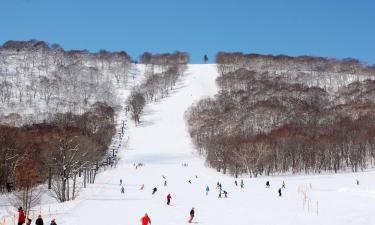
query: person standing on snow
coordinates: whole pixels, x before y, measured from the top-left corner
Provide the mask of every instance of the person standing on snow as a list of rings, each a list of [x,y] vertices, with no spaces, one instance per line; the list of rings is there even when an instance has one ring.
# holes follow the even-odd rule
[[[209,186],[207,186],[205,190],[206,190],[206,195],[208,195],[210,188],[209,190]]]
[[[227,191],[224,190],[223,193],[224,193],[224,197],[227,198]]]
[[[39,215],[35,222],[36,225],[44,225],[43,219],[42,219],[41,215]]]
[[[270,188],[270,182],[268,180],[266,183],[266,187],[269,188]]]
[[[146,212],[145,215],[140,219],[142,220],[140,220],[142,225],[146,225],[150,224],[151,225],[151,220]]]
[[[120,179],[120,187],[122,184],[122,179]]]
[[[208,61],[208,57],[205,53],[204,57],[203,61],[204,59],[204,63],[207,63]]]
[[[156,193],[157,189],[158,188],[154,187],[153,190],[152,194],[154,195]]]
[[[240,186],[242,188],[244,188],[244,183],[243,179],[241,179]]]
[[[238,183],[236,179],[234,183],[235,183],[235,186],[238,186]]]
[[[18,225],[21,225],[25,223],[25,217],[24,212],[21,206],[20,208],[19,206],[18,211],[19,215],[18,216]]]
[[[190,223],[192,223],[193,217],[194,219],[195,213],[194,208],[192,208],[190,212],[190,219],[187,221]]]
[[[170,205],[171,198],[172,198],[170,194],[170,192],[167,196],[167,205]]]
[[[53,220],[52,218],[50,225],[57,225],[54,218]]]
[[[279,188],[278,191],[279,197],[283,196],[282,195],[281,188]]]
[[[124,194],[124,187],[122,185],[121,189],[121,193]]]
[[[164,186],[167,186],[167,180],[164,181]]]

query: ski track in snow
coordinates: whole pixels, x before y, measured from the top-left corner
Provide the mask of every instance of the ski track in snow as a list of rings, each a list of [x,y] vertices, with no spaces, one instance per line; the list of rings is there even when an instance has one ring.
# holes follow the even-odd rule
[[[296,225],[300,224],[309,225],[317,224],[336,225],[362,224],[375,225],[375,171],[326,175],[274,176],[270,177],[250,178],[244,177],[245,189],[234,186],[235,178],[218,173],[213,169],[207,168],[202,157],[198,155],[191,142],[185,126],[184,113],[193,103],[204,97],[213,96],[217,91],[215,80],[217,76],[216,66],[211,64],[201,65],[189,65],[184,76],[176,86],[170,96],[157,102],[147,105],[140,125],[136,127],[128,120],[126,133],[129,139],[127,146],[122,145],[119,154],[121,160],[116,168],[109,169],[99,174],[95,184],[89,185],[87,189],[81,191],[79,199],[59,205],[64,213],[55,215],[59,225],[95,225],[112,224],[133,225],[140,224],[140,219],[144,213],[148,213],[154,225],[174,225],[187,224],[190,209],[194,206],[196,214],[195,222],[204,225],[267,225]],[[218,198],[217,181],[223,183],[223,189],[228,191],[228,198]],[[278,197],[277,191],[284,179],[286,184],[282,198]],[[119,179],[123,179],[125,194],[120,193]],[[167,206],[166,197],[169,192],[172,196],[171,206]],[[133,163],[144,163],[143,167],[135,168]],[[207,184],[210,188],[209,196],[204,195]],[[153,186],[159,188],[155,195],[151,194]],[[265,183],[269,179],[272,188],[265,188]],[[163,174],[169,185],[164,187]],[[360,179],[361,185],[355,185],[355,179]],[[117,120],[119,124],[124,117],[120,115]],[[183,167],[181,163],[188,163],[188,167]],[[139,189],[144,183],[144,190]],[[124,91],[123,96],[128,96]]]

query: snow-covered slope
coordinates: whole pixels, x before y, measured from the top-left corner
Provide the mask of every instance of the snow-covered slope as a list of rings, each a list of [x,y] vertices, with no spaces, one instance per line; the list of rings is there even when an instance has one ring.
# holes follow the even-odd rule
[[[62,205],[66,208],[54,215],[59,225],[89,225],[116,224],[131,225],[140,224],[139,220],[144,213],[148,213],[154,225],[178,225],[187,223],[190,209],[194,207],[196,212],[195,223],[213,225],[286,224],[324,224],[331,225],[366,224],[371,225],[375,224],[375,172],[370,172],[328,175],[283,176],[256,178],[243,178],[246,187],[242,189],[234,184],[235,178],[223,175],[204,166],[204,159],[197,155],[188,135],[184,119],[184,113],[192,103],[206,96],[213,96],[217,91],[214,79],[218,76],[215,65],[189,65],[186,74],[169,97],[147,106],[140,126],[135,127],[130,124],[127,131],[129,141],[127,146],[123,146],[119,153],[121,158],[117,168],[109,169],[98,176],[96,183],[83,190],[79,199]],[[223,187],[228,193],[228,198],[218,198],[219,191],[215,188],[218,181],[222,183]],[[286,186],[282,198],[278,196],[277,191],[284,179]],[[166,197],[169,192],[172,196],[172,206],[167,206]],[[123,179],[125,194],[120,193],[119,179]],[[269,179],[271,188],[265,188],[265,183]],[[206,197],[205,189],[208,184],[210,191]],[[154,195],[150,194],[155,186],[158,190]],[[145,165],[137,168],[134,164],[142,163]],[[360,185],[356,185],[355,179],[360,180]],[[164,175],[168,186],[164,186]],[[139,189],[144,183],[144,190]],[[181,166],[185,162],[189,166]]]

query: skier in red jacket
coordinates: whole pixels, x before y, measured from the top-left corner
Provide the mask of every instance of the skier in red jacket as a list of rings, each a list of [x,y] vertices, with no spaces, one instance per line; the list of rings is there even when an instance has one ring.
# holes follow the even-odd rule
[[[144,217],[142,217],[140,221],[141,221],[142,225],[146,225],[150,224],[151,225],[151,221],[150,218],[149,218],[147,213],[145,213]]]
[[[170,201],[171,199],[172,198],[170,194],[168,194],[167,197],[167,205],[170,205]]]
[[[19,206],[18,211],[19,214],[18,219],[18,225],[21,225],[25,223],[25,217],[24,212],[21,206],[20,208]]]

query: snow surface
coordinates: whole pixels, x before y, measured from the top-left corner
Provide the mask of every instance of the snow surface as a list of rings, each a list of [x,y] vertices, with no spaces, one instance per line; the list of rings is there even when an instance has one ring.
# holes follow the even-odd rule
[[[189,65],[188,70],[169,97],[146,106],[141,125],[136,127],[127,119],[128,143],[122,146],[119,154],[121,159],[116,168],[108,169],[97,176],[96,183],[81,191],[77,200],[61,204],[42,205],[46,223],[54,216],[58,225],[93,225],[114,224],[131,225],[140,224],[140,219],[144,213],[148,213],[154,225],[174,225],[187,224],[190,209],[194,207],[196,212],[195,223],[210,225],[226,225],[235,224],[239,225],[262,224],[283,225],[302,224],[307,225],[318,224],[337,225],[362,224],[375,225],[375,172],[348,173],[317,175],[280,176],[253,178],[243,177],[246,188],[242,189],[234,185],[235,178],[221,174],[205,166],[203,158],[198,155],[191,142],[185,126],[184,113],[194,102],[206,96],[213,96],[217,91],[215,79],[218,76],[215,65]],[[223,189],[228,192],[228,198],[218,198],[218,191],[216,184],[219,180],[223,185]],[[286,189],[283,189],[283,196],[279,197],[277,192],[283,180],[286,184]],[[119,179],[123,179],[125,194],[120,193]],[[171,206],[166,205],[166,197],[169,192],[172,196]],[[118,118],[118,123],[127,118],[121,114]],[[155,195],[151,194],[153,187],[159,188]],[[144,166],[136,168],[134,164],[143,162]],[[265,188],[265,183],[269,179],[271,188]],[[208,184],[210,191],[206,197],[205,189]],[[164,186],[163,174],[166,178],[168,186]],[[125,97],[129,94],[125,91],[121,96]],[[356,179],[360,180],[360,185],[356,185]],[[144,190],[139,189],[144,183]],[[181,165],[187,163],[187,168]]]

